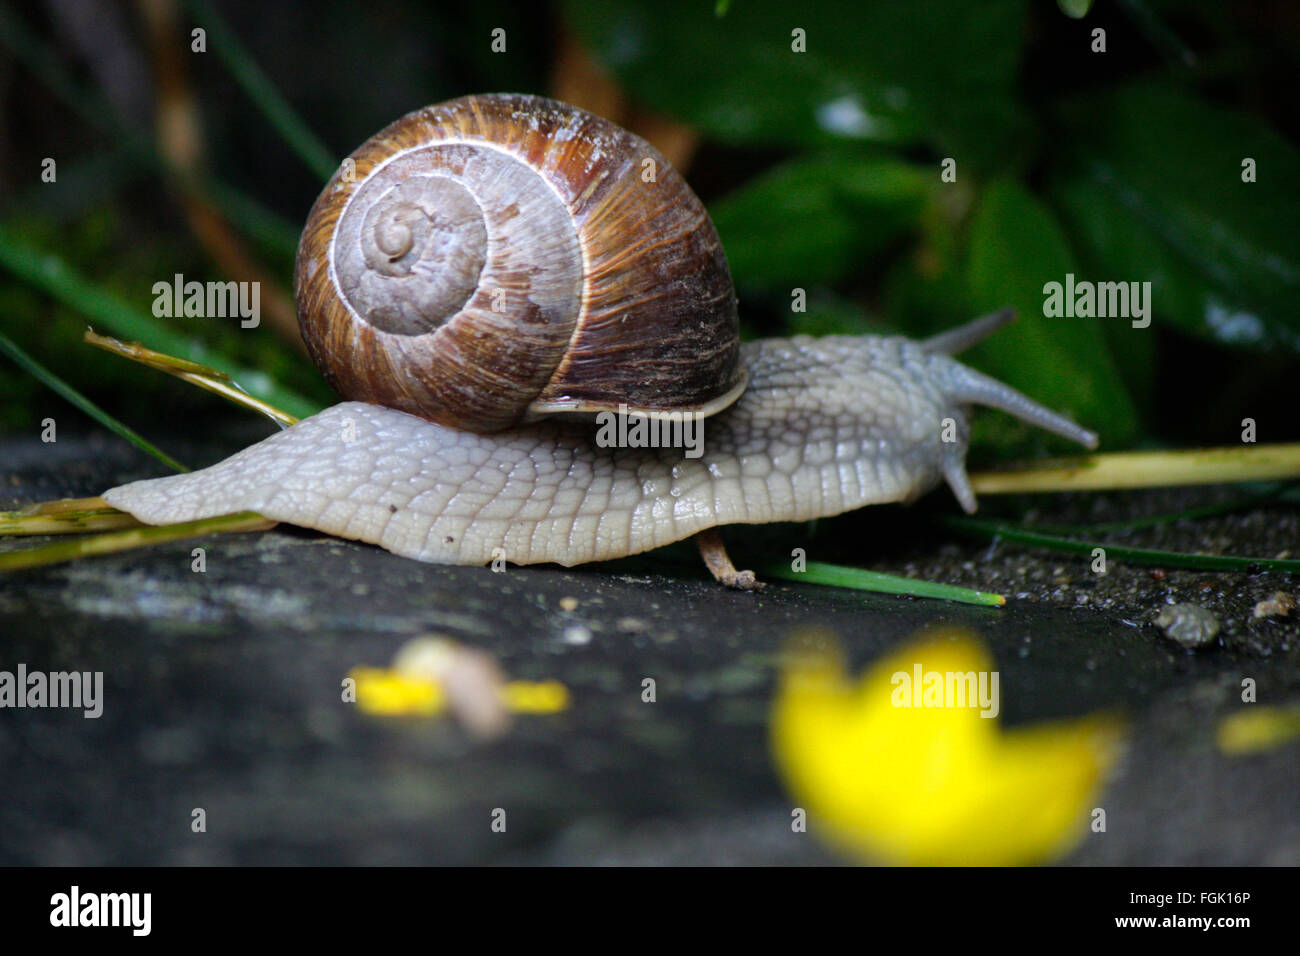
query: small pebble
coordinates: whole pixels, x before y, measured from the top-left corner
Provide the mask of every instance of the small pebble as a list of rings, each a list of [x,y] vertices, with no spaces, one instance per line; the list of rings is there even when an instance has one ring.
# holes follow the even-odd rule
[[[576,625],[565,628],[561,636],[561,640],[564,644],[573,645],[585,645],[591,642],[593,634],[590,628],[580,625]]]
[[[566,596],[560,599],[559,604],[560,608],[567,612],[571,612],[577,609],[579,602],[576,597]]]
[[[466,729],[481,739],[499,737],[509,728],[510,717],[502,697],[505,677],[495,658],[487,652],[467,646],[442,635],[431,634],[412,639],[399,648],[393,659],[392,670],[406,677],[431,681],[440,685],[447,697],[448,709]]]
[[[1257,619],[1262,618],[1286,616],[1294,609],[1296,603],[1294,598],[1286,592],[1277,591],[1269,599],[1258,602],[1255,606],[1253,612],[1253,617]]]
[[[1211,643],[1219,633],[1220,625],[1216,616],[1201,606],[1188,603],[1181,603],[1164,607],[1153,622],[1165,632],[1167,636],[1188,649],[1203,647]]]

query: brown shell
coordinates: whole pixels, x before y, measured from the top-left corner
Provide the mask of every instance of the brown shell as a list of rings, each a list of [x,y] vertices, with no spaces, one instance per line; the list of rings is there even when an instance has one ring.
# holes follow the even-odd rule
[[[360,146],[326,186],[310,213],[298,250],[294,286],[303,339],[328,381],[344,398],[382,404],[467,430],[491,431],[546,414],[627,408],[653,413],[680,410],[718,411],[743,390],[735,296],[721,243],[703,205],[662,156],[647,142],[607,121],[561,102],[532,96],[499,94],[463,97],[408,114]]]

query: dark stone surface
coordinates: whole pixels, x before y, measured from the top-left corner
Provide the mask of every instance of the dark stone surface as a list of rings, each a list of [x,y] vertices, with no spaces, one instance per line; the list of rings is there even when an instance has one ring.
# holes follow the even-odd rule
[[[585,569],[511,568],[506,572],[421,565],[372,548],[293,529],[202,539],[0,577],[0,669],[104,670],[106,709],[98,721],[60,710],[0,710],[0,863],[833,863],[813,837],[790,831],[790,804],[772,770],[765,733],[776,654],[791,631],[810,623],[835,630],[859,667],[927,625],[959,622],[989,642],[1002,675],[1004,721],[1015,723],[1121,705],[1134,720],[1129,751],[1102,797],[1109,832],[1089,836],[1067,863],[1300,863],[1300,746],[1294,744],[1249,757],[1224,758],[1213,747],[1215,721],[1239,708],[1240,679],[1257,679],[1262,704],[1298,700],[1295,620],[1246,622],[1241,609],[1291,583],[1283,576],[1172,574],[1159,581],[1146,569],[1118,569],[1099,582],[1082,560],[957,541],[928,525],[925,511],[949,507],[937,494],[920,509],[876,509],[807,527],[734,534],[736,558],[808,547],[812,558],[855,557],[869,566],[1024,595],[1000,611],[776,583],[758,596],[729,592],[661,557]],[[562,680],[574,697],[565,715],[520,719],[504,740],[475,744],[448,720],[375,719],[340,701],[340,680],[356,665],[383,665],[406,639],[433,630],[493,651],[512,678]],[[88,494],[158,470],[113,439],[60,438],[56,446],[13,439],[0,444],[0,509],[37,499]],[[1145,623],[1154,607],[1190,592],[1238,623],[1213,650],[1186,653]],[[1053,516],[1152,507],[1152,497],[1079,496],[1058,503],[1037,499]],[[1223,522],[1239,532],[1225,550],[1253,554],[1275,544],[1254,512]],[[192,461],[211,460],[250,439],[244,430],[195,444],[169,443]],[[207,833],[190,832],[191,810],[207,810]],[[645,676],[657,680],[657,704],[640,700]],[[490,812],[507,810],[507,833],[491,832]],[[195,546],[206,548],[206,573],[189,570]],[[1190,492],[1159,499],[1174,506],[1197,498]],[[1170,538],[1206,533],[1179,527]]]

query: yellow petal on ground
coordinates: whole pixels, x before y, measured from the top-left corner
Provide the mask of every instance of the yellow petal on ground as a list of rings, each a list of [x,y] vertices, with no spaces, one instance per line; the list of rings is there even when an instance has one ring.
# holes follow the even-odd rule
[[[358,706],[365,712],[382,716],[429,716],[443,713],[448,705],[445,691],[438,682],[383,668],[356,667],[347,675],[355,681]],[[558,681],[550,680],[539,682],[511,681],[506,683],[501,691],[505,706],[511,713],[541,715],[559,713],[570,708],[571,700],[567,687]]]
[[[1001,705],[993,691],[994,662],[983,644],[967,632],[951,630],[931,634],[884,657],[855,682],[849,681],[837,642],[826,634],[806,635],[797,643],[783,672],[772,714],[771,733],[775,761],[797,803],[809,811],[809,828],[852,856],[878,861],[904,864],[1007,865],[1041,862],[1066,852],[1084,834],[1105,774],[1116,754],[1122,724],[1112,716],[1100,715],[1003,731],[996,715]],[[982,706],[978,692],[981,674],[987,695]]]
[[[571,702],[567,687],[558,681],[549,680],[541,682],[512,681],[507,683],[502,692],[507,707],[512,713],[527,714],[548,714],[557,713],[568,709]]]
[[[363,667],[356,667],[347,675],[355,681],[357,705],[365,712],[385,716],[410,715],[434,715],[442,712],[446,703],[442,688],[436,682],[407,676],[388,669]]]
[[[1236,756],[1260,752],[1276,748],[1300,736],[1300,706],[1261,706],[1252,704],[1246,709],[1222,719],[1218,724],[1216,738],[1218,749],[1226,755]]]

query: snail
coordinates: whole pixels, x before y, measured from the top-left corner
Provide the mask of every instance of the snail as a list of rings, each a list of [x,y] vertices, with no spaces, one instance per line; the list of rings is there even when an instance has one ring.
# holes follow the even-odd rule
[[[409,114],[361,145],[326,186],[307,220],[294,274],[303,339],[326,378],[345,400],[204,470],[123,485],[102,495],[109,504],[153,525],[245,512],[375,544],[416,560],[448,564],[577,564],[631,555],[693,536],[716,579],[747,590],[759,585],[752,572],[735,570],[716,532],[720,525],[808,520],[878,503],[910,501],[944,480],[968,513],[977,506],[965,469],[971,405],[989,405],[1092,448],[1098,436],[950,356],[995,330],[1011,313],[989,316],[922,342],[896,336],[839,336],[739,341],[736,299],[721,243],[700,201],[652,146],[609,122],[554,100],[518,95],[468,96]],[[704,424],[698,458],[682,447],[607,447],[592,421],[613,413],[653,421],[688,415]]]

